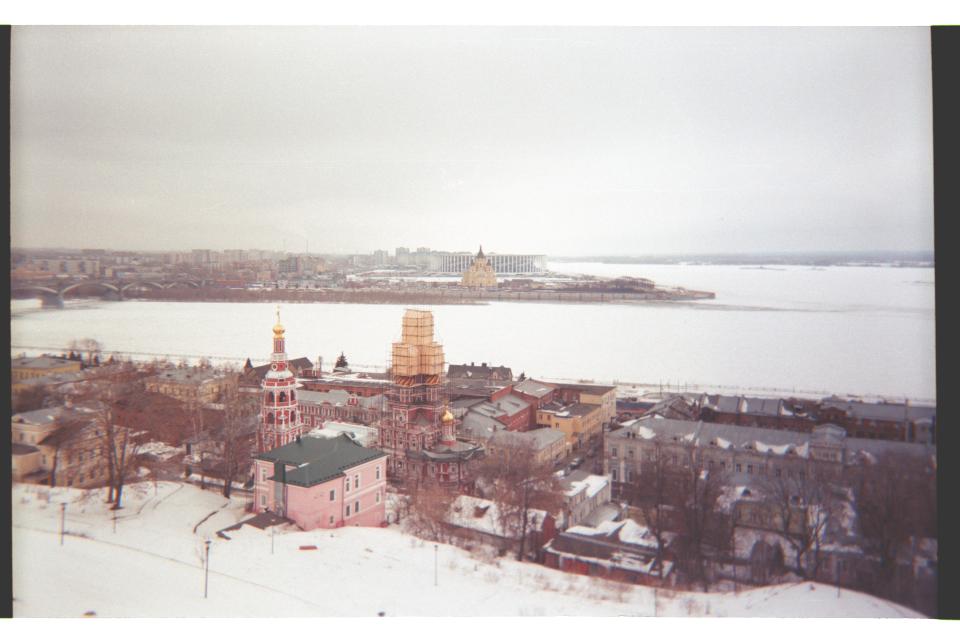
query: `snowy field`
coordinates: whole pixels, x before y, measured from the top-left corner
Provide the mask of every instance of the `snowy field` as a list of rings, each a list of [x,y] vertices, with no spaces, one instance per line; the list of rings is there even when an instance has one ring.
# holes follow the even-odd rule
[[[396,529],[348,528],[330,531],[276,533],[272,550],[270,533],[247,527],[228,533],[230,540],[218,538],[215,532],[244,518],[242,505],[191,485],[165,482],[130,486],[124,491],[125,504],[115,524],[103,500],[103,492],[21,485],[12,488],[14,617],[79,617],[91,612],[99,617],[264,617],[375,616],[382,612],[387,616],[663,616],[922,617],[913,611],[869,596],[823,585],[806,583],[720,594],[654,592],[646,587],[614,584],[507,559],[481,560],[458,548],[421,541]],[[203,599],[203,547],[211,538],[209,598]],[[59,546],[61,502],[67,502],[65,545]]]

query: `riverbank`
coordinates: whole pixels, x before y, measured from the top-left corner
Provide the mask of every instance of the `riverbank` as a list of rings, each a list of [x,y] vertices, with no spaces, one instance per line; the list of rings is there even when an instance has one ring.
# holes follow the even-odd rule
[[[458,305],[476,305],[494,302],[585,303],[643,303],[684,302],[715,298],[715,293],[680,289],[656,289],[650,292],[624,293],[536,290],[531,291],[446,289],[428,290],[356,289],[274,289],[252,290],[203,287],[198,289],[186,288],[157,289],[139,293],[131,299],[174,302],[220,302],[319,303]]]

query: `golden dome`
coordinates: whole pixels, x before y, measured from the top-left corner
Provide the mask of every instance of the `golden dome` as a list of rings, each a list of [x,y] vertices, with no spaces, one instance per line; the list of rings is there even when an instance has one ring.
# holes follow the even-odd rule
[[[441,418],[441,422],[448,423],[454,421],[455,419],[454,415],[450,411],[445,409],[444,413]]]
[[[277,321],[273,328],[274,338],[282,338],[286,330],[280,322],[279,311],[279,305],[277,308]]]

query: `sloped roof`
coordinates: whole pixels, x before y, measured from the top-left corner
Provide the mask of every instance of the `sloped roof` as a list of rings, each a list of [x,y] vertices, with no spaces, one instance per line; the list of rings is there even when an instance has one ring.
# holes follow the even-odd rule
[[[276,464],[296,467],[286,473],[285,479],[274,476],[272,480],[284,480],[289,484],[307,487],[327,481],[342,475],[346,469],[385,456],[382,451],[364,447],[344,434],[333,438],[319,438],[307,436],[258,456],[260,460],[272,461]]]

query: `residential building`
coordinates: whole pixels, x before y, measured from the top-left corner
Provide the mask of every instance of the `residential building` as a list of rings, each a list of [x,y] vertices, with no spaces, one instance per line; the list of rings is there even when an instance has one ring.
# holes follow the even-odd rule
[[[12,472],[14,480],[43,484],[74,487],[92,487],[99,486],[106,482],[108,474],[104,446],[104,431],[102,421],[106,414],[104,405],[98,402],[88,403],[36,410],[17,414],[11,418],[12,446]]]
[[[290,519],[302,530],[348,526],[378,527],[385,521],[386,479],[386,454],[379,450],[364,447],[344,434],[328,439],[311,433],[259,455],[255,463],[255,482],[254,511],[258,513],[269,512]]]
[[[575,525],[592,525],[591,516],[606,505],[611,503],[611,484],[609,476],[591,474],[583,470],[576,470],[560,479],[564,489],[564,501],[558,524],[560,528],[566,529]]]
[[[226,395],[236,392],[238,385],[238,376],[234,373],[228,373],[212,368],[187,367],[166,369],[155,375],[149,376],[144,379],[144,384],[147,391],[168,395],[186,403],[205,404],[220,402]]]
[[[78,360],[71,360],[57,357],[41,356],[39,357],[20,357],[11,359],[11,380],[14,385],[27,380],[57,374],[78,372],[82,370],[82,362]]]
[[[513,374],[510,368],[503,366],[490,366],[485,362],[481,363],[479,366],[472,362],[469,365],[465,364],[449,364],[447,371],[447,377],[449,380],[458,379],[467,379],[486,380],[494,383],[509,382],[513,380]]]
[[[544,546],[544,565],[563,571],[624,582],[656,586],[670,582],[674,564],[668,560],[661,562],[658,558],[657,542],[648,528],[628,519],[620,521],[606,521],[597,527],[573,526],[557,536]]]
[[[461,495],[454,500],[445,518],[445,523],[452,534],[463,541],[484,544],[494,547],[504,554],[517,551],[522,530],[522,515],[512,515],[505,512],[493,501],[465,495]],[[531,560],[539,560],[541,548],[556,535],[556,525],[554,517],[543,510],[531,509],[527,513],[527,531],[525,543],[525,557]]]
[[[528,447],[533,453],[533,462],[542,465],[555,465],[563,459],[569,452],[565,434],[559,430],[543,428],[522,432],[511,431],[504,428],[492,432],[483,443],[488,454],[494,456],[517,447]]]
[[[603,429],[602,422],[600,418],[601,406],[593,404],[552,402],[540,408],[537,412],[537,424],[562,431],[565,435],[569,445],[576,450],[584,449],[599,444],[602,438]]]
[[[602,423],[608,423],[616,420],[616,409],[617,405],[616,396],[616,388],[612,386],[580,383],[579,384],[555,383],[557,400],[564,402],[575,401],[582,404],[595,405],[599,406],[599,418]]]

